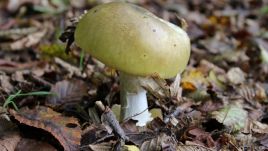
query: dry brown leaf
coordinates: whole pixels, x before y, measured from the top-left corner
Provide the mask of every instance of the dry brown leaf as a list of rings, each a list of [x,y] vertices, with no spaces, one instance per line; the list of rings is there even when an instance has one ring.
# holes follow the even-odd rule
[[[93,151],[109,151],[113,150],[113,144],[108,142],[103,143],[97,144],[89,145],[89,148]]]
[[[149,141],[152,140],[152,139],[157,137],[157,135],[155,133],[151,132],[145,132],[147,131],[143,132],[129,133],[126,135],[129,137],[129,141],[136,145],[137,146],[141,146],[145,141]]]
[[[50,92],[57,94],[52,96],[48,99],[48,104],[54,107],[66,104],[67,103],[76,103],[81,101],[82,97],[87,95],[87,86],[85,82],[80,80],[65,80],[57,82],[51,89]]]
[[[175,151],[176,149],[176,144],[175,140],[171,137],[166,135],[165,133],[161,133],[159,136],[153,139],[146,141],[141,145],[140,150],[143,151],[159,151],[164,150]]]
[[[124,130],[126,134],[127,133],[137,133],[138,131],[138,127],[136,125],[136,121],[135,121],[131,119],[127,121],[122,123],[121,126]]]
[[[218,110],[223,107],[223,102],[219,101],[215,101],[209,100],[210,101],[206,101],[202,102],[202,103],[198,108],[199,111],[206,112],[211,112],[217,110]]]
[[[192,141],[201,145],[204,145],[210,148],[215,147],[215,143],[213,139],[210,134],[210,133],[204,131],[204,130],[197,128],[195,128],[188,131],[188,134],[190,134],[189,137],[193,136],[192,137]]]
[[[51,145],[45,142],[39,141],[36,140],[23,138],[17,145],[15,151],[57,151],[57,149],[56,149]]]
[[[13,81],[22,82],[26,82],[26,80],[24,78],[23,72],[21,71],[16,71],[16,72],[11,75],[13,76],[11,76]]]
[[[17,11],[20,7],[22,5],[26,4],[27,3],[31,3],[36,4],[37,1],[33,0],[9,0],[7,7],[7,10],[11,12],[13,12]]]
[[[213,71],[217,74],[226,74],[224,69],[221,68],[211,62],[207,61],[209,60],[202,59],[200,62],[199,67],[198,65],[198,69],[202,71],[202,73],[207,73],[212,70]]]
[[[21,50],[25,48],[29,48],[39,43],[44,36],[46,35],[47,31],[47,29],[45,28],[41,30],[34,33],[28,35],[24,37],[13,42],[1,43],[0,44],[0,48],[4,50]]]
[[[245,82],[245,74],[240,68],[236,67],[229,69],[229,71],[227,73],[227,77],[229,81],[233,84],[243,84],[241,83]]]
[[[256,133],[264,134],[268,134],[268,125],[257,121],[253,121],[252,124],[252,129],[251,130]]]
[[[14,110],[10,110],[10,114],[14,116],[16,120],[17,120],[21,123],[38,128],[42,129],[52,134],[61,144],[66,151],[72,151],[79,150],[80,141],[81,137],[81,131],[80,126],[76,118],[70,117],[66,117],[56,112],[49,108],[41,106],[35,108],[34,109],[22,108],[17,112]]]
[[[3,72],[11,73],[15,72],[19,70],[22,70],[31,69],[38,65],[44,63],[41,61],[35,61],[24,63],[14,62],[6,60],[0,59],[0,71],[5,71]]]
[[[83,146],[88,146],[90,144],[97,144],[98,142],[102,142],[103,140],[112,136],[114,135],[109,135],[105,128],[102,124],[91,124],[91,125],[87,127],[87,128],[83,130],[82,134],[81,145],[83,149]]]
[[[222,33],[218,32],[216,32],[214,36],[212,38],[208,38],[204,40],[201,40],[201,43],[206,47],[209,52],[213,54],[217,54],[227,52],[233,49],[233,45],[232,45],[230,40]]]
[[[195,144],[191,145],[179,145],[176,147],[176,151],[213,151],[213,150],[203,146],[199,145],[193,145]]]
[[[5,116],[4,118],[2,115],[7,113],[6,112],[4,108],[0,107],[0,151],[14,151],[18,143],[21,139],[21,137],[17,129],[17,128],[16,124],[12,123],[12,122],[7,120]]]
[[[15,132],[11,132],[5,133],[0,135],[0,146],[0,150],[3,151],[15,151],[15,149],[21,138],[19,134],[19,132],[13,131]],[[1,135],[5,135],[3,136],[1,136]]]
[[[259,140],[260,144],[264,146],[266,148],[268,148],[268,135],[265,136]]]
[[[0,85],[1,89],[2,89],[7,93],[13,92],[12,91],[14,88],[12,84],[10,83],[10,79],[7,75],[3,74],[0,73]]]
[[[197,90],[198,89],[202,89],[207,88],[205,87],[209,84],[208,83],[207,79],[206,79],[204,74],[200,71],[196,69],[192,69],[187,71],[182,75],[181,84],[181,85],[184,90],[193,91]]]

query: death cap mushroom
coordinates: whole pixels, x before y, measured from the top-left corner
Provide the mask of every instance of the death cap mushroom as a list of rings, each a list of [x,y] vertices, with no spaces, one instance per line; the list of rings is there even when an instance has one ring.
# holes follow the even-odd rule
[[[77,26],[75,33],[75,41],[78,46],[108,66],[118,69],[118,70],[132,75],[141,76],[148,76],[156,74],[163,78],[170,78],[183,71],[186,66],[190,56],[190,41],[185,31],[179,27],[157,17],[145,9],[129,3],[117,2],[110,3],[104,4],[95,7],[90,10],[82,17]]]

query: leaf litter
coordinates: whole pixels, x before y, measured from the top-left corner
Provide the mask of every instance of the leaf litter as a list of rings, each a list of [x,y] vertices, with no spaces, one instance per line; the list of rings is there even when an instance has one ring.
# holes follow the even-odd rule
[[[20,91],[24,94],[38,91],[55,93],[58,95],[46,96],[33,95],[19,97],[13,100],[14,104],[18,107],[18,111],[13,110],[11,106],[4,108],[0,107],[0,142],[1,150],[20,150],[24,148],[36,150],[37,145],[39,150],[111,150],[210,150],[263,150],[268,148],[267,115],[268,75],[267,52],[268,37],[267,26],[267,2],[263,0],[259,1],[210,1],[206,2],[173,0],[168,1],[156,0],[131,1],[151,11],[157,15],[177,25],[185,27],[183,18],[188,25],[186,29],[191,39],[191,58],[186,70],[182,75],[175,78],[163,80],[155,75],[151,78],[151,83],[144,83],[143,86],[148,92],[149,109],[154,113],[154,119],[145,127],[136,127],[135,121],[129,120],[118,124],[119,96],[120,96],[118,75],[115,70],[104,66],[88,54],[81,57],[81,50],[69,41],[68,46],[69,51],[68,55],[64,53],[64,46],[58,39],[66,26],[69,34],[64,35],[65,41],[71,36],[75,26],[68,26],[72,24],[70,18],[79,18],[83,11],[101,3],[108,2],[103,0],[94,0],[90,1],[80,0],[63,1],[57,0],[44,2],[31,0],[8,0],[0,3],[0,106],[4,105],[7,98]],[[104,112],[95,105],[95,101],[101,101],[108,110]],[[41,138],[34,137],[31,131],[36,131]],[[116,117],[112,111],[116,112]],[[44,131],[51,135],[46,135]]]

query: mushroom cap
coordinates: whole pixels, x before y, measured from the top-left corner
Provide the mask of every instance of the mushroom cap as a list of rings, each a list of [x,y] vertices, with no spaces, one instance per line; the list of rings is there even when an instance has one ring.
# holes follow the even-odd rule
[[[159,76],[163,78],[170,78],[183,71],[187,65],[190,55],[190,41],[186,32],[179,27],[157,17],[153,14],[146,10],[133,4],[120,2],[113,2],[96,6],[83,15],[78,24],[75,33],[75,43],[84,50],[108,66],[112,67],[129,74],[140,76],[148,76],[157,74]]]

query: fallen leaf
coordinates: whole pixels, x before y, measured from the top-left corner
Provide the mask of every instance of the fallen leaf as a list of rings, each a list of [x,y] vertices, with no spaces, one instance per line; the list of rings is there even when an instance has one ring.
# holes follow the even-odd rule
[[[13,42],[1,43],[0,44],[0,48],[4,50],[21,50],[25,48],[29,48],[39,43],[44,36],[46,35],[47,31],[47,29],[45,28],[41,30],[31,34],[27,35],[27,36],[17,40]]]
[[[227,73],[227,77],[230,82],[234,84],[243,84],[241,83],[245,82],[245,74],[240,68],[236,67],[229,69],[229,71]]]
[[[16,72],[11,75],[13,76],[11,76],[13,81],[22,82],[26,82],[26,80],[24,78],[23,72],[21,71],[16,71]]]
[[[113,146],[114,144],[109,142],[105,142],[103,143],[97,144],[93,144],[89,145],[89,148],[93,151],[109,151],[113,150]]]
[[[179,145],[176,147],[176,151],[213,151],[213,150],[203,146],[199,145]]]
[[[148,123],[147,127],[151,130],[156,131],[160,131],[162,129],[166,128],[166,123],[162,120],[164,119],[160,119],[159,117],[154,118],[150,123]],[[172,116],[170,117],[168,122],[169,122],[173,119],[170,118],[175,116]],[[176,126],[175,124],[174,126]]]
[[[124,145],[124,151],[140,151],[138,147],[134,145]]]
[[[206,132],[203,130],[199,128],[194,128],[192,129],[191,129],[187,132],[192,141],[198,144],[206,146],[210,148],[215,147],[215,143],[212,137],[211,137],[210,133]]]
[[[196,69],[191,69],[187,71],[182,75],[181,84],[181,85],[184,90],[193,91],[197,90],[197,89],[201,90],[199,89],[205,89],[208,84],[208,83],[207,79],[206,79],[204,74],[200,71]]]
[[[14,62],[6,60],[0,59],[0,71],[5,71],[3,72],[11,73],[15,72],[19,70],[22,70],[31,69],[37,66],[38,65],[44,63],[41,61],[35,61],[24,63]]]
[[[151,116],[154,120],[154,118],[159,117],[162,121],[163,119],[163,114],[161,109],[157,108],[154,108],[149,111],[151,114]]]
[[[254,100],[256,93],[255,95],[255,91],[254,88],[247,85],[242,85],[237,88],[239,90],[237,90],[239,95],[247,101],[252,104],[254,103],[255,99]]]
[[[102,140],[106,138],[107,138],[108,134],[109,136],[108,132],[107,132],[105,127],[101,124],[92,124],[89,126],[85,129],[84,129],[82,133],[81,146],[86,146],[90,144],[96,144],[96,142],[100,141],[98,140]]]
[[[137,126],[136,125],[137,121],[131,119],[127,121],[126,121],[122,123],[121,122],[121,127],[122,127],[125,133],[138,133],[139,131]]]
[[[219,140],[217,141],[221,142],[217,144],[221,146],[218,147],[223,148],[225,148],[227,150],[233,150],[240,151],[238,147],[236,146],[238,146],[237,141],[233,135],[227,133],[223,133],[219,138]],[[242,139],[246,139],[245,137]]]
[[[12,91],[14,88],[12,84],[11,85],[10,80],[9,76],[8,76],[4,74],[1,74],[0,72],[0,87],[7,93],[13,92]]]
[[[268,62],[268,43],[267,43],[264,41],[260,39],[258,39],[257,42],[259,46],[260,52],[261,50],[260,57],[262,61],[262,62],[267,64]]]
[[[15,151],[38,151],[36,150],[41,151],[57,151],[57,149],[56,149],[51,145],[45,142],[39,141],[33,140],[35,139],[30,139],[22,138],[18,144],[17,145]]]
[[[141,145],[140,150],[143,151],[159,151],[164,150],[175,151],[176,149],[176,143],[173,138],[169,136],[164,133],[159,133],[161,134],[157,137],[148,141],[146,141]]]
[[[68,103],[77,103],[81,101],[82,97],[87,95],[87,85],[84,81],[78,80],[65,80],[57,82],[50,90],[51,93],[55,93],[56,95],[51,96],[48,100],[47,103],[52,106],[54,107],[64,105]]]
[[[206,101],[203,101],[202,104],[198,107],[198,111],[199,110],[203,112],[211,112],[217,110],[218,110],[223,107],[223,102],[221,101],[215,101],[210,100]]]
[[[208,99],[209,98],[209,94],[208,94],[207,90],[201,89],[197,89],[196,91],[188,93],[186,96],[196,101],[204,101]]]
[[[266,148],[268,148],[268,135],[265,136],[258,141],[258,142]]]
[[[252,124],[252,129],[251,130],[256,133],[263,134],[268,134],[268,125],[257,121],[253,121]]]
[[[207,78],[209,82],[210,82],[213,87],[213,89],[222,91],[225,90],[226,87],[225,86],[223,83],[223,82],[220,81],[218,77],[212,69],[209,73],[209,76]]]
[[[216,119],[218,122],[223,124],[226,126],[233,128],[234,131],[239,130],[244,127],[246,120],[248,116],[248,114],[246,110],[244,110],[240,104],[230,104],[221,109],[217,111],[213,111],[212,113],[212,117]]]
[[[232,43],[231,45],[230,40],[222,33],[218,32],[213,36],[215,37],[204,39],[206,40],[201,40],[201,43],[206,47],[209,52],[213,54],[217,54],[227,52],[234,49]]]
[[[0,149],[2,151],[15,151],[15,149],[21,139],[19,132],[8,132],[10,133],[5,133],[4,136],[1,136],[2,135],[4,134],[2,134],[0,136]]]
[[[20,7],[21,6],[27,3],[31,3],[36,4],[34,2],[36,1],[28,0],[9,0],[7,7],[7,10],[11,12],[13,12],[17,11]]]
[[[10,110],[10,114],[15,117],[15,119],[19,121],[21,123],[38,128],[42,129],[52,134],[61,144],[66,151],[72,151],[79,150],[80,141],[81,137],[81,131],[80,126],[76,118],[70,117],[66,117],[56,112],[49,108],[41,106],[38,106],[33,109],[23,108],[22,108],[17,112],[14,110]]]
[[[131,142],[136,145],[140,147],[144,142],[149,141],[157,137],[157,135],[155,133],[151,132],[148,131],[147,133],[146,131],[144,132],[128,133],[127,134],[128,137],[130,142]]]
[[[12,122],[5,119],[0,116],[0,151],[14,151],[17,145],[21,139],[21,137],[17,129],[17,128],[16,124],[12,123]],[[0,109],[1,111],[1,106]]]

